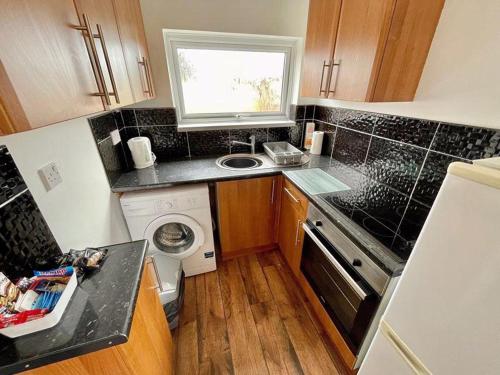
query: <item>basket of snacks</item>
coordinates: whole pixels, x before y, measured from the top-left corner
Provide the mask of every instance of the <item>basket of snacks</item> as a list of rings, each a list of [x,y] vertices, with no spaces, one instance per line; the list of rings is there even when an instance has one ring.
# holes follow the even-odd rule
[[[0,334],[12,338],[21,336],[53,327],[59,322],[77,286],[77,276],[73,267],[69,266],[49,271],[35,271],[33,278],[22,278],[15,283],[11,282],[4,274],[0,272]]]

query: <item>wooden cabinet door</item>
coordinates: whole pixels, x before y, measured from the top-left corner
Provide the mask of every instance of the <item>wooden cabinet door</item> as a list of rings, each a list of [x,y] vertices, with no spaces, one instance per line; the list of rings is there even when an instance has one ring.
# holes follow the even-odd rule
[[[154,93],[153,82],[150,68],[147,44],[145,35],[142,15],[139,0],[113,0],[114,9],[126,64],[129,75],[130,84],[135,102],[146,100],[154,97]]]
[[[98,90],[82,32],[73,28],[80,23],[72,0],[46,0],[42,1],[22,0],[0,0],[0,7],[0,127],[4,134],[27,130],[101,111],[104,109],[101,98],[91,95]]]
[[[276,188],[279,176],[219,182],[216,185],[218,206],[219,232],[223,259],[241,255],[251,252],[272,249],[275,245],[275,220],[277,196]]]
[[[333,62],[340,64],[331,70],[329,90],[333,93],[329,97],[336,99],[359,101],[367,101],[371,100],[391,22],[391,18],[394,10],[395,0],[343,0]]]
[[[289,181],[285,180],[281,194],[281,206],[279,220],[279,232],[278,239],[279,247],[285,259],[295,275],[298,276],[300,272],[300,265],[304,233],[302,226],[307,215],[307,206],[308,202],[306,197],[301,194]]]
[[[327,86],[327,81],[331,67],[324,67],[324,64],[329,64],[333,56],[342,0],[310,0],[304,60],[301,91],[301,96],[311,97],[326,96],[323,92]]]
[[[112,92],[117,91],[119,97],[111,96],[111,105],[106,106],[111,109],[130,104],[134,102],[123,51],[114,11],[112,0],[75,0],[76,7],[80,20],[83,25],[83,14],[87,16],[94,34],[98,34],[98,24],[102,29],[102,38],[95,38],[95,42],[99,59],[98,63],[103,71],[106,87],[108,92]],[[108,68],[107,60],[109,61],[110,69]]]

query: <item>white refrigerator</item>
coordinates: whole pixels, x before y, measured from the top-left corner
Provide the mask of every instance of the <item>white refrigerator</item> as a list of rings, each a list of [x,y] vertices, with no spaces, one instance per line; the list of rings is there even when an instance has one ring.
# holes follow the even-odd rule
[[[474,165],[462,163],[452,163],[396,289],[359,371],[360,375],[451,374],[455,375],[500,374],[500,158],[476,161]]]

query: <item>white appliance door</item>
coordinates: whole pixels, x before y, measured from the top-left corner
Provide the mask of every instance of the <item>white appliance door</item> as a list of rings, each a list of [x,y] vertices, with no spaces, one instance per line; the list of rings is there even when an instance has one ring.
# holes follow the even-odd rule
[[[392,299],[383,317],[399,338],[433,374],[500,374],[500,172],[488,168],[459,164],[450,168],[413,251]],[[380,351],[389,350],[379,341],[370,348],[360,371],[362,375],[383,373],[387,375],[400,373],[391,371],[393,364],[391,360],[384,361]],[[375,362],[372,356],[377,356],[382,359]]]
[[[191,217],[180,214],[168,214],[157,218],[149,224],[144,233],[144,238],[148,240],[151,253],[156,254],[161,254],[178,259],[183,259],[195,253],[204,242],[205,238],[203,230],[199,223]]]

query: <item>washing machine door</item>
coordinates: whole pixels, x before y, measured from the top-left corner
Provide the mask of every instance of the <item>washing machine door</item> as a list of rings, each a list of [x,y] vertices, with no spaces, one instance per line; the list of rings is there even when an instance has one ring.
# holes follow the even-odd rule
[[[204,233],[202,228],[198,222],[192,218],[188,216],[180,214],[168,214],[157,218],[149,224],[145,231],[144,238],[148,240],[150,244],[150,251],[153,253],[160,253],[178,259],[183,259],[195,253],[204,242]]]

